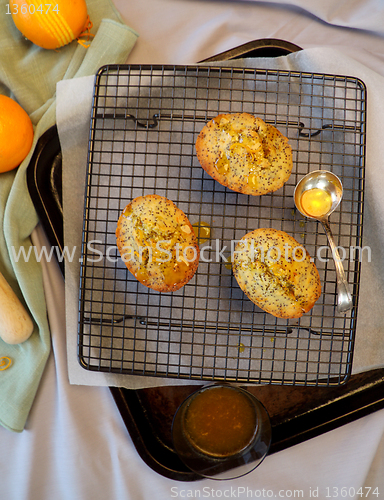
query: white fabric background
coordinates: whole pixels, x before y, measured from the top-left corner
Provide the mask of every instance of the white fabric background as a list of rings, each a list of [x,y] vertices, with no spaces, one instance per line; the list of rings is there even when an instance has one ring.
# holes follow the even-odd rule
[[[51,263],[44,268],[53,349],[25,430],[22,434],[14,434],[0,427],[0,498],[15,500],[81,500],[109,498],[115,500],[167,500],[173,498],[251,498],[250,493],[235,497],[238,487],[249,488],[255,498],[287,498],[300,490],[306,500],[318,488],[318,498],[381,498],[384,494],[384,409],[333,431],[269,457],[255,472],[241,479],[221,483],[207,480],[195,483],[181,483],[164,478],[150,469],[139,457],[125,428],[107,388],[68,385],[65,335],[64,288],[57,266]],[[282,38],[306,48],[321,46],[335,47],[384,75],[384,38],[374,33],[357,31],[330,25],[317,17],[321,4],[323,19],[334,22],[338,16],[328,17],[337,4],[345,6],[346,2],[300,2],[313,8],[311,15],[296,7],[274,3],[183,0],[114,0],[128,25],[139,32],[140,37],[129,59],[133,63],[192,63],[250,40],[267,37]],[[350,8],[348,20],[370,24],[376,31],[379,20],[383,26],[384,5],[381,1],[369,2],[362,1],[348,2]],[[34,235],[35,243],[46,244],[38,229]],[[372,18],[368,5],[380,6]],[[378,488],[379,496],[367,493],[369,487]],[[347,487],[347,497],[340,490]]]

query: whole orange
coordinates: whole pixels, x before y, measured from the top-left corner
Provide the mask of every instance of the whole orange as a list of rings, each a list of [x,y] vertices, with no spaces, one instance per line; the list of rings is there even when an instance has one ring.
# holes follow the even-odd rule
[[[40,0],[10,0],[9,7],[14,23],[21,33],[28,39],[35,44],[46,49],[55,49],[66,45],[76,39],[84,29],[88,21],[87,8],[85,0],[53,0],[53,2],[47,2]]]
[[[5,172],[16,168],[25,158],[28,154],[32,146],[34,133],[32,123],[28,115],[22,107],[14,100],[4,95],[0,95],[0,172]]]

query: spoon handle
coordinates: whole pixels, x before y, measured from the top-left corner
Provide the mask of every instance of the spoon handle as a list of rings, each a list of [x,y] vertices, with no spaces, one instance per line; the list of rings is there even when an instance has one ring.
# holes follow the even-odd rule
[[[336,245],[334,239],[329,223],[328,219],[322,219],[321,222],[327,236],[330,248],[331,248],[332,254],[334,260],[337,278],[337,294],[338,298],[337,303],[337,308],[340,313],[345,313],[349,311],[352,307],[352,297],[350,292],[349,287],[345,274],[342,262],[340,258],[340,255]]]

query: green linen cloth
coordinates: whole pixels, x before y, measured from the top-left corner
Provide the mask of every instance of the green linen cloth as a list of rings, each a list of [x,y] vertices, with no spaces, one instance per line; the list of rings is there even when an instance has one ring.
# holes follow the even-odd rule
[[[55,95],[56,83],[61,80],[95,74],[99,67],[108,63],[124,63],[135,43],[138,35],[123,22],[110,0],[87,0],[88,13],[93,26],[91,31],[95,36],[87,49],[75,41],[59,50],[41,49],[25,39],[14,25],[11,15],[6,15],[8,0],[0,0],[0,93],[13,97],[30,114],[34,127],[34,143],[28,156],[16,170],[0,174],[0,271],[27,308],[36,326],[30,339],[20,345],[8,345],[0,339],[0,357],[6,356],[12,359],[12,366],[0,372],[0,424],[12,431],[21,432],[24,428],[39,385],[50,350],[50,334],[44,294],[41,265],[34,257],[34,251],[29,259],[17,258],[18,251],[23,247],[27,256],[31,245],[30,236],[39,220],[29,195],[26,179],[26,170],[38,138],[55,123]]]

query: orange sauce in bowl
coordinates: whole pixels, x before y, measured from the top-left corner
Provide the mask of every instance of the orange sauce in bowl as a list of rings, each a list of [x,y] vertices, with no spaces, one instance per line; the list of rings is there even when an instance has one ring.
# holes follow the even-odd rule
[[[202,453],[221,458],[231,456],[239,453],[252,443],[257,429],[257,419],[255,409],[247,395],[237,389],[229,387],[213,387],[203,391],[193,398],[189,405],[185,415],[184,428],[187,436],[192,445]]]

